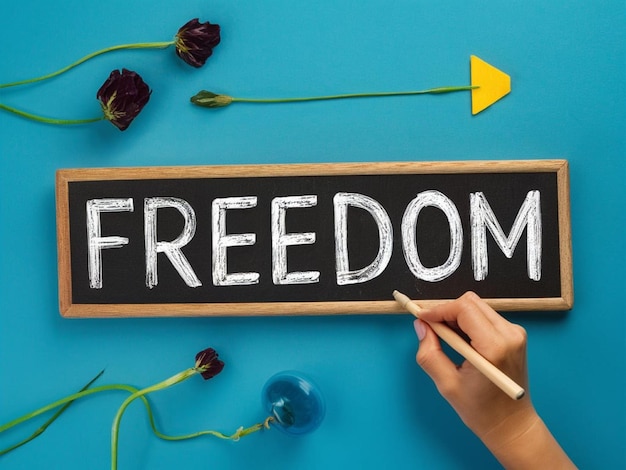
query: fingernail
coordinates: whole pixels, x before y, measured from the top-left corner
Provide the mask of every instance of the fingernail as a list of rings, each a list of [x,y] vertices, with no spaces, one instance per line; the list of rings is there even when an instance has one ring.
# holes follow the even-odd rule
[[[424,338],[426,334],[426,330],[424,324],[421,320],[417,319],[414,322],[414,326],[417,336],[420,341]]]

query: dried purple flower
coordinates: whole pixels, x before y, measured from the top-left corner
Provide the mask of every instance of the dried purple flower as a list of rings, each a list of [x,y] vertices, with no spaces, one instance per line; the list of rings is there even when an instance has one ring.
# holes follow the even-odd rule
[[[218,374],[223,370],[224,362],[218,359],[218,353],[212,348],[208,348],[199,352],[196,356],[195,368],[200,371],[202,377],[206,380],[210,379]]]
[[[212,55],[213,50],[220,42],[220,26],[217,24],[210,24],[209,22],[201,23],[196,18],[191,20],[179,29],[175,37],[175,42],[176,54],[187,63],[192,66],[198,68],[205,64],[206,60]]]
[[[100,101],[105,118],[122,131],[126,129],[147,103],[150,97],[151,91],[148,86],[137,73],[123,68],[121,72],[117,70],[112,71],[109,77],[97,92],[97,99]]]

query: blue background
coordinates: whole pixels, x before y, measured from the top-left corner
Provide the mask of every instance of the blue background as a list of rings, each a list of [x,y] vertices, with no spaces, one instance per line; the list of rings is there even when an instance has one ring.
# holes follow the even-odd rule
[[[111,70],[123,67],[138,71],[154,90],[149,104],[124,134],[106,122],[63,128],[35,123],[6,113],[0,114],[0,422],[4,422],[76,390],[103,367],[107,370],[100,382],[147,386],[192,365],[195,352],[211,345],[227,363],[223,373],[208,383],[196,378],[153,396],[160,427],[173,434],[211,428],[228,432],[263,419],[259,393],[268,377],[281,370],[298,369],[315,376],[327,398],[328,416],[317,432],[295,440],[276,431],[260,432],[233,444],[209,438],[179,443],[161,442],[150,433],[141,404],[131,405],[121,425],[120,468],[249,468],[498,468],[498,464],[458,419],[413,360],[417,345],[409,315],[263,318],[67,320],[58,315],[54,182],[55,169],[70,167],[89,167],[361,161],[563,158],[570,160],[575,307],[568,313],[516,313],[507,316],[528,329],[531,390],[536,407],[571,457],[582,468],[626,468],[624,264],[626,121],[626,21],[623,1],[404,1],[162,1],[110,0],[105,2],[21,0],[0,6],[0,83],[46,74],[104,46],[134,42],[169,40],[186,21],[195,17],[222,25],[222,42],[203,69],[192,69],[177,58],[172,49],[120,52],[100,57],[60,77],[44,83],[0,91],[0,102],[33,112],[67,118],[96,116],[101,112],[94,95]],[[38,439],[0,460],[1,468],[108,468],[110,423],[125,394],[117,391],[78,402]],[[238,105],[218,111],[190,106],[188,98],[202,88],[242,96],[299,96],[366,91],[407,90],[469,83],[469,56],[473,53],[511,75],[513,93],[486,111],[472,118],[469,93],[445,95],[269,106]],[[0,435],[2,447],[30,433],[37,422]]]

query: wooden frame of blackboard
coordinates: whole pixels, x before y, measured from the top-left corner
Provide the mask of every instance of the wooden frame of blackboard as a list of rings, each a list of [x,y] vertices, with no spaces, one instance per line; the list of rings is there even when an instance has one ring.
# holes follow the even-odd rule
[[[69,186],[71,182],[167,179],[288,177],[299,176],[390,175],[401,174],[430,175],[496,173],[555,173],[557,182],[560,283],[561,296],[541,298],[486,298],[487,302],[498,311],[545,311],[570,309],[573,305],[573,286],[568,164],[565,159],[545,160],[456,161],[444,162],[393,162],[293,164],[113,168],[77,169],[62,169],[57,171],[56,180],[59,291],[60,313],[65,317],[175,317],[212,316],[270,316],[293,315],[370,314],[384,314],[403,313],[404,309],[392,299],[391,290],[388,300],[313,302],[308,301],[223,303],[74,303],[72,295],[72,282],[70,237]],[[427,308],[450,299],[420,299],[420,305]]]

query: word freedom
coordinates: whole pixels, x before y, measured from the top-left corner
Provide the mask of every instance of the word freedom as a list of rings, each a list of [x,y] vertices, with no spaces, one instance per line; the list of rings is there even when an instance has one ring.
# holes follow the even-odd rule
[[[367,282],[379,276],[387,267],[393,252],[394,232],[391,220],[385,208],[374,199],[359,193],[338,192],[333,196],[336,282],[339,286]],[[428,190],[419,193],[407,205],[403,215],[400,230],[404,259],[412,274],[418,279],[429,282],[442,281],[454,273],[460,265],[463,248],[463,230],[459,213],[454,203],[440,191]],[[471,258],[474,280],[483,281],[488,273],[487,229],[505,256],[511,258],[525,229],[527,234],[527,272],[530,279],[537,281],[541,280],[542,232],[540,191],[534,190],[528,192],[507,236],[482,191],[470,193]],[[150,197],[144,200],[145,285],[150,289],[158,285],[157,255],[164,254],[187,285],[193,288],[203,285],[182,249],[192,240],[196,232],[197,216],[192,206],[184,199],[172,197]],[[317,205],[317,195],[274,197],[271,202],[271,247],[272,281],[274,285],[309,284],[320,282],[320,271],[287,271],[287,247],[299,245],[313,245],[316,241],[316,232],[287,233],[286,222],[289,210],[306,210]],[[250,209],[257,206],[257,196],[215,198],[211,203],[212,261],[212,282],[214,286],[237,286],[259,284],[260,274],[256,272],[227,272],[228,248],[250,246],[256,243],[256,233],[226,233],[226,219],[229,211]],[[89,199],[86,204],[89,285],[91,289],[101,289],[103,285],[102,262],[102,250],[125,247],[130,240],[120,235],[102,236],[101,214],[113,212],[134,212],[134,198]],[[417,224],[420,213],[426,207],[437,208],[447,219],[450,241],[448,258],[440,265],[428,268],[420,261],[417,239]],[[351,270],[348,246],[348,207],[361,208],[370,214],[378,229],[378,252],[370,264],[360,269]],[[184,223],[182,231],[173,241],[158,240],[157,227],[158,210],[165,208],[175,208],[182,216]]]

